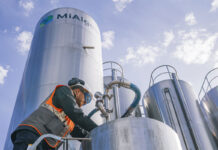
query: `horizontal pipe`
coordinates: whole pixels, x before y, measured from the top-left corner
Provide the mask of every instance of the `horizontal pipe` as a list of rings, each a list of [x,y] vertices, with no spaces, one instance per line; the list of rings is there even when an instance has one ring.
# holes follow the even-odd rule
[[[87,141],[91,141],[93,139],[89,138],[81,138],[67,137],[62,137],[63,140],[76,140]]]
[[[44,138],[51,138],[55,139],[59,141],[63,141],[62,137],[57,136],[52,134],[45,134],[41,136],[32,144],[34,145],[28,146],[27,150],[36,150],[37,147]]]
[[[44,138],[50,138],[55,139],[59,141],[63,141],[62,142],[65,140],[80,140],[85,141],[86,140],[91,141],[91,138],[79,138],[75,137],[77,138],[71,137],[72,138],[66,137],[61,137],[51,134],[45,134],[41,136],[33,143],[34,144],[30,146],[26,149],[29,150],[36,150],[37,147],[41,142]]]

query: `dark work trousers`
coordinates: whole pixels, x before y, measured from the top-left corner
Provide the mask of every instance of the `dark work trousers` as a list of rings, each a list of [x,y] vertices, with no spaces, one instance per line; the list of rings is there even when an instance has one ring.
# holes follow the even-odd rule
[[[22,131],[17,131],[15,140],[13,142],[14,146],[13,150],[26,150],[28,146],[28,144],[33,144],[39,137],[40,136],[28,130],[20,130]],[[44,140],[37,146],[37,150],[54,150],[54,149],[49,147],[45,141]]]

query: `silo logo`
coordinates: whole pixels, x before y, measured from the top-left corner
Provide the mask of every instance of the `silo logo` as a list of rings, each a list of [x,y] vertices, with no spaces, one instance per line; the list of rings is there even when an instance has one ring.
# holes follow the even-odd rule
[[[51,15],[42,20],[41,24],[40,22],[40,27],[42,27],[49,23],[53,21],[53,16]]]
[[[76,14],[74,15],[66,13],[63,15],[59,14],[57,15],[57,19],[60,19],[67,18],[65,19],[69,18],[70,19],[79,21],[83,23],[88,26],[91,26],[91,24],[85,19],[83,17]]]

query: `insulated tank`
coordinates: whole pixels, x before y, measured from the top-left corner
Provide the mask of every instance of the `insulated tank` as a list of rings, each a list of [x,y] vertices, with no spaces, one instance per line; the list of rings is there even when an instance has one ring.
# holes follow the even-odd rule
[[[148,118],[144,118],[126,117],[128,118],[117,119],[110,122],[102,125],[96,128],[91,132],[90,136],[92,139],[91,143],[87,142],[83,142],[82,146],[84,150],[182,150],[182,148],[178,136],[175,131],[168,126],[161,122],[153,119]]]
[[[12,149],[12,144],[10,138],[11,134],[20,122],[24,120],[29,115],[39,106],[41,102],[45,100],[58,84],[67,84],[69,79],[73,77],[77,77],[85,81],[87,85],[93,93],[97,91],[103,92],[103,76],[102,61],[101,40],[99,28],[93,19],[85,13],[79,10],[72,8],[58,8],[47,13],[41,18],[36,26],[35,31],[26,65],[18,94],[11,121],[4,149],[8,150]],[[82,108],[87,115],[95,106],[95,103],[93,102]],[[103,121],[100,115],[96,115],[92,118],[96,123],[101,124]]]
[[[109,113],[109,119],[110,121],[113,120],[120,118],[126,111],[130,105],[132,103],[135,96],[135,93],[131,90],[123,87],[117,86],[119,85],[114,85],[112,90],[109,91],[110,99],[108,102],[108,104],[106,104],[111,113]],[[103,63],[104,77],[104,87],[106,88],[109,83],[115,80],[124,81],[124,82],[128,82],[128,80],[124,78],[124,74],[122,66],[118,63],[113,61],[108,61]],[[132,116],[140,116],[140,112],[138,106],[135,111],[132,114]]]
[[[203,118],[196,95],[194,93],[192,86],[188,83],[182,80],[179,80],[177,76],[177,72],[174,67],[167,65],[163,65],[158,67],[152,72],[151,77],[149,88],[145,93],[143,99],[144,106],[147,111],[148,117],[161,121],[173,128],[177,133],[179,137],[183,150],[216,150],[217,148],[214,141],[211,136],[208,129],[205,124]],[[168,75],[168,79],[165,79],[164,75]]]
[[[208,72],[204,79],[203,83],[198,96],[199,96],[200,104],[206,121],[208,126],[218,145],[218,81],[218,68],[216,68]]]

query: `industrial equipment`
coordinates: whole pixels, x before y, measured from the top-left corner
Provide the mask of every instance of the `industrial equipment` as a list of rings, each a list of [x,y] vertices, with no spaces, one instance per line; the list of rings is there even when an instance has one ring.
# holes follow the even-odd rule
[[[192,88],[190,84],[182,80],[178,80],[177,72],[175,68],[171,66],[167,65],[163,65],[156,68],[151,74],[149,89],[145,93],[143,99],[144,106],[147,111],[148,117],[161,121],[173,128],[177,133],[181,142],[183,150],[216,150],[217,148],[213,139],[208,131],[203,119],[202,113],[201,113],[197,97],[194,93]],[[167,79],[165,78],[167,74]],[[160,72],[158,71],[163,70]]]
[[[91,131],[90,136],[85,138],[63,137],[59,137],[55,135],[46,134],[41,136],[34,144],[29,146],[27,150],[35,150],[38,143],[45,137],[49,137],[57,139],[64,143],[58,150],[144,150],[216,150],[217,148],[205,125],[199,108],[199,104],[197,99],[193,92],[192,88],[187,82],[178,79],[176,70],[172,66],[166,65],[158,67],[152,72],[151,77],[150,85],[148,90],[143,97],[143,112],[140,107],[141,94],[139,88],[124,77],[123,69],[121,65],[112,61],[104,62],[105,68],[102,67],[101,41],[99,28],[93,19],[85,13],[79,10],[72,8],[58,8],[47,13],[40,19],[36,27],[28,58],[13,113],[5,145],[4,150],[8,150],[12,149],[12,144],[10,138],[11,133],[17,126],[22,121],[36,109],[54,89],[57,84],[67,84],[67,81],[73,77],[77,77],[85,81],[91,91],[95,96],[95,100],[82,108],[86,114],[94,120],[99,126]],[[157,81],[159,77],[168,74],[170,79]],[[168,70],[155,75],[154,74],[161,68]],[[103,70],[110,73],[103,76]],[[81,144],[75,140],[82,140]]]
[[[107,90],[108,93],[107,94],[108,96],[106,101],[105,104],[108,110],[112,112],[110,113],[109,114],[109,120],[114,120],[120,118],[126,111],[131,104],[135,94],[131,89],[121,86],[121,84],[119,84],[113,83],[116,85],[112,86],[111,84],[112,88],[112,90]],[[103,63],[104,79],[104,87],[105,89],[109,88],[108,86],[112,81],[116,81],[125,83],[129,82],[128,80],[124,78],[124,74],[122,66],[116,62],[110,61],[108,61]],[[135,116],[140,116],[140,112],[138,106],[137,107],[133,114],[130,115]]]
[[[148,150],[182,150],[182,148],[177,134],[168,126],[159,121],[152,119],[148,118],[136,117],[141,115],[139,107],[140,93],[139,89],[133,84],[128,82],[124,77],[122,66],[115,62],[110,61],[103,64],[109,64],[109,67],[104,68],[104,71],[109,70],[112,74],[104,77],[105,93],[103,94],[97,93],[96,98],[104,104],[104,108],[98,108],[102,111],[102,116],[105,117],[106,123],[96,128],[92,131],[90,135],[91,141],[84,141],[82,145],[82,150]],[[120,76],[116,75],[120,72]]]
[[[200,105],[202,109],[204,116],[204,117],[209,128],[218,145],[218,81],[218,68],[215,68],[213,69],[207,73],[205,77],[201,88],[198,96]]]
[[[179,138],[175,131],[171,128],[165,124],[159,121],[149,118],[135,117],[135,110],[139,104],[140,98],[140,92],[138,88],[132,83],[125,81],[122,76],[119,80],[114,80],[112,79],[109,83],[105,84],[105,93],[97,92],[95,93],[96,103],[96,107],[89,115],[91,118],[96,112],[100,111],[102,115],[101,116],[106,119],[104,124],[92,130],[92,131],[88,137],[80,140],[83,140],[81,149],[84,150],[146,150],[182,150]],[[117,102],[114,100],[119,100],[121,103],[121,97],[114,91],[114,87],[117,87],[118,94],[121,87],[126,88],[133,91],[134,95],[133,99],[130,102],[130,99],[125,102],[130,103],[128,107],[122,109],[126,111],[120,115],[109,115],[117,112],[116,108],[117,109],[123,108],[120,105],[113,104]],[[58,139],[64,143],[62,149],[68,149],[66,141],[72,140],[72,138],[64,138],[58,137],[51,135],[43,135]],[[27,149],[29,150],[33,150],[42,138]],[[110,67],[113,75],[114,71],[114,67]],[[115,64],[120,65],[114,62],[108,62],[112,65]],[[112,118],[113,116],[117,116],[117,118]],[[114,97],[118,97],[118,99],[114,99]],[[120,73],[123,74],[123,72]]]

